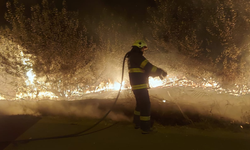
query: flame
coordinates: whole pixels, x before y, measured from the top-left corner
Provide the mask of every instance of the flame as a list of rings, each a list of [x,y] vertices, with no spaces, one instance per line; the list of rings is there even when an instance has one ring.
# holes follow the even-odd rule
[[[212,90],[216,91],[218,94],[225,93],[235,96],[239,96],[249,94],[250,90],[247,85],[243,85],[241,86],[237,85],[236,84],[234,89],[223,89],[218,82],[214,81],[212,78],[206,79],[204,78],[202,82],[198,83],[195,82],[191,80],[189,80],[185,77],[181,77],[174,76],[161,80],[159,77],[155,78],[149,77],[149,85],[151,88],[162,87],[167,87],[182,86],[196,88],[200,88]],[[38,91],[35,83],[39,84],[39,86],[42,85],[46,88],[46,87],[50,86],[49,84],[45,83],[39,82],[39,79],[36,79],[36,76],[32,68],[33,65],[29,55],[23,53],[23,48],[21,48],[18,44],[18,48],[20,51],[20,53],[22,64],[27,66],[29,68],[26,73],[27,78],[25,82],[28,87],[29,92],[25,93],[17,93],[16,95],[16,99],[29,98],[36,98],[34,99],[41,98],[58,99],[58,96],[57,96],[52,92],[44,90],[45,91]],[[64,91],[64,93],[65,97],[69,97],[73,95],[82,96],[83,94],[90,93],[98,92],[111,91],[115,91],[119,90],[121,85],[122,85],[122,90],[132,88],[128,86],[124,86],[129,84],[124,81],[122,83],[110,81],[106,82],[103,81],[97,86],[91,89],[83,91],[83,90],[80,91],[77,89],[69,91],[70,90]],[[0,100],[6,99],[4,97],[0,95]],[[164,103],[167,100],[163,100]]]
[[[48,91],[42,91],[44,92],[39,92],[38,97],[39,98],[45,98],[56,99],[59,97],[57,96],[53,93]]]
[[[36,75],[34,73],[32,68],[31,68],[33,65],[29,58],[29,55],[25,55],[22,50],[21,46],[18,45],[18,49],[20,50],[20,53],[22,64],[28,67],[30,67],[26,73],[26,77],[27,77],[25,81],[26,85],[28,86],[32,85],[33,87],[35,78]],[[34,98],[39,96],[33,92],[29,92],[27,93],[17,93],[16,95],[16,99],[30,98]],[[44,94],[44,96],[50,97],[52,98],[54,97],[53,94]],[[30,91],[35,91],[37,92],[36,88],[32,87],[32,90]],[[40,97],[42,97],[41,95]]]
[[[190,80],[189,80],[185,77],[179,77],[173,76],[175,77],[169,77],[162,80],[158,77],[152,78],[154,77],[149,77],[149,84],[150,88],[163,87],[186,86],[184,87],[200,88],[212,90],[216,91],[218,94],[225,93],[236,96],[245,95],[249,93],[250,93],[250,91],[247,86],[244,86],[240,88],[238,85],[235,85],[235,89],[230,90],[221,88],[219,83],[215,81],[211,78],[209,79],[205,79],[205,77],[201,83],[195,83],[194,81]],[[34,84],[35,79],[36,81],[36,76],[33,72],[32,65],[33,65],[31,61],[29,60],[29,56],[23,54],[22,49],[20,49],[20,54],[22,57],[21,59],[24,65],[31,67],[27,72],[26,74],[27,78],[25,82],[28,87],[29,85],[34,92],[26,93],[28,94],[20,93],[17,96],[17,98],[22,98],[26,97],[33,98],[44,98],[57,99],[58,97],[52,92],[47,91],[43,91],[38,93]],[[94,87],[86,86],[90,88],[85,91],[79,91],[76,89],[71,91],[69,90],[65,91],[65,97],[69,98],[70,96],[75,95],[80,96],[84,94],[91,93],[110,91],[117,91],[119,90],[121,85],[122,85],[122,90],[126,89],[130,89],[132,87],[125,87],[125,85],[129,85],[123,81],[122,84],[118,82],[114,82],[109,80],[108,82],[101,82],[98,86]],[[41,83],[37,82],[40,84],[44,84],[45,83]],[[47,86],[49,85],[44,85]]]
[[[218,82],[215,81],[211,79],[207,80],[202,81],[204,82],[198,83],[193,82],[195,81],[189,80],[185,77],[179,78],[177,77],[167,78],[163,80],[159,78],[155,78],[149,77],[149,84],[151,88],[162,87],[171,87],[180,86],[196,88],[201,88],[215,91],[219,94],[226,93],[235,96],[247,95],[246,94],[250,93],[250,89],[245,85],[241,88],[240,89],[238,85],[236,85],[236,89],[228,90],[230,89],[223,89]],[[65,97],[70,98],[70,96],[83,96],[84,94],[91,93],[95,93],[109,91],[118,91],[120,88],[121,84],[118,82],[107,81],[109,82],[102,82],[97,86],[93,88],[95,90],[89,90],[83,91],[81,92],[77,90],[69,91],[69,90],[66,92]],[[20,94],[16,96],[19,98],[23,98],[25,97],[38,99],[45,98],[54,99],[58,99],[58,95],[57,97],[54,93],[47,91],[39,92],[39,94],[36,94],[36,92],[27,94],[19,93]],[[131,89],[131,87],[126,87],[124,86],[128,84],[124,80],[122,83],[122,90],[129,89]],[[73,93],[71,94],[66,94],[69,92]],[[163,100],[164,103],[167,100]]]
[[[149,77],[149,85],[152,89],[153,88],[161,86],[162,86],[166,85],[164,84],[164,80],[162,80],[158,77],[152,78],[154,77]]]
[[[34,74],[32,70],[34,69],[30,69],[26,74],[28,78],[26,81],[26,85],[33,84],[34,84],[34,79],[36,75]]]
[[[122,88],[121,85],[119,82],[115,82],[113,83],[109,81],[110,82],[106,82],[106,84],[103,82],[100,83],[95,89],[96,90],[88,90],[84,93],[93,93],[98,92],[109,91],[113,91],[111,90],[115,91],[118,91],[120,88],[121,86],[121,90],[128,89],[126,88],[125,87],[125,81],[122,82]]]
[[[58,96],[57,96],[53,93],[49,91],[44,91],[37,93],[38,92],[30,93],[32,92],[28,93],[19,93],[16,95],[16,99],[22,99],[26,98],[35,99],[46,99],[44,98],[53,99],[58,99]]]
[[[31,68],[26,72],[26,76],[29,78],[25,81],[26,83],[26,85],[30,85],[31,83],[31,85],[35,83],[33,83],[34,81],[34,79],[36,75],[33,73],[33,69]],[[30,61],[30,59],[26,56],[24,54],[19,45],[18,46],[19,50],[20,48],[20,54],[23,65],[30,66],[32,67],[33,65]]]
[[[5,100],[5,98],[0,95],[0,100]]]
[[[244,84],[241,88],[237,85],[235,85],[235,89],[230,90],[221,88],[219,83],[215,81],[211,78],[206,80],[207,79],[203,79],[203,81],[199,83],[195,83],[194,81],[190,80],[189,80],[185,77],[179,77],[181,78],[174,76],[176,77],[169,77],[162,80],[158,77],[152,78],[154,77],[149,77],[149,84],[150,88],[163,87],[186,86],[184,87],[200,88],[212,90],[216,91],[218,94],[225,93],[236,96],[246,95],[246,94],[250,93],[250,89],[245,85]],[[19,99],[27,97],[28,98],[41,98],[58,99],[58,95],[57,97],[53,92],[45,91],[41,91],[38,93],[34,84],[35,79],[36,81],[36,76],[33,71],[32,67],[32,63],[29,59],[29,57],[24,55],[21,49],[20,50],[20,54],[22,57],[21,59],[24,65],[31,67],[26,73],[27,78],[25,82],[28,87],[29,85],[33,92],[32,92],[24,94],[25,93],[20,93],[15,96]],[[71,97],[68,95],[75,95],[80,96],[84,94],[91,93],[110,91],[117,91],[119,90],[121,85],[122,85],[122,90],[126,89],[130,89],[132,87],[125,87],[125,85],[129,85],[124,81],[122,83],[110,81],[106,82],[102,81],[98,86],[89,89],[85,91],[72,90],[72,91],[67,90],[64,95],[66,96],[64,97]],[[0,96],[0,99],[4,99],[4,98]],[[41,83],[37,82],[40,84],[44,84],[45,83]],[[47,86],[49,85],[44,85]]]

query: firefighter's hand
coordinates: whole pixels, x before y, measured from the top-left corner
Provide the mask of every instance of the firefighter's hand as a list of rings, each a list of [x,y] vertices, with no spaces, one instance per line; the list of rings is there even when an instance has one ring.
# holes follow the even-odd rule
[[[163,69],[160,76],[161,81],[162,80],[167,76],[167,71],[166,73]]]

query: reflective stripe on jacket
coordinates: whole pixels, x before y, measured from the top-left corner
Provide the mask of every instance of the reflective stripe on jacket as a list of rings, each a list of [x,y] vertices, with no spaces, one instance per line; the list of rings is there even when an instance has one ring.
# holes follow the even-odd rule
[[[149,88],[148,81],[148,77],[151,76],[153,77],[158,76],[162,73],[162,70],[151,64],[143,55],[139,48],[135,47],[133,47],[133,49],[129,52],[128,57],[128,65],[130,82],[132,89],[132,90],[145,89]]]

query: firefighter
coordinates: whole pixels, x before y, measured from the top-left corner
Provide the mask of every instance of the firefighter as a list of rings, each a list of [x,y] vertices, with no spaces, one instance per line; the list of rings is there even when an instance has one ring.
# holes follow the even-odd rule
[[[148,91],[149,86],[148,83],[148,77],[150,76],[154,77],[159,76],[162,80],[166,75],[167,77],[167,72],[151,64],[143,55],[143,54],[147,49],[148,48],[146,43],[142,40],[138,40],[133,43],[131,51],[127,54],[128,61],[129,77],[132,90],[136,99],[136,106],[134,111],[134,115],[133,122],[135,125],[135,129],[141,128],[142,132],[142,134],[147,134],[153,132],[153,128],[151,128],[150,109],[151,106]]]

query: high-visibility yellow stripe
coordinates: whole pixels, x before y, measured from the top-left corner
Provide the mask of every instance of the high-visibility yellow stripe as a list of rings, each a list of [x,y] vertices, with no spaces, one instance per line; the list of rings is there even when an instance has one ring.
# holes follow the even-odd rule
[[[136,90],[141,89],[149,88],[148,84],[141,84],[139,85],[132,85],[132,90]]]
[[[151,72],[156,72],[157,71],[157,67],[153,66],[151,70]]]
[[[145,67],[148,62],[148,60],[146,59],[141,63],[140,67],[143,68]]]
[[[129,71],[129,73],[144,73],[144,69],[143,71],[141,68],[130,68]]]
[[[140,112],[135,110],[134,113],[134,115],[136,115],[140,116]]]
[[[143,121],[150,121],[150,116],[140,116],[140,120]]]

